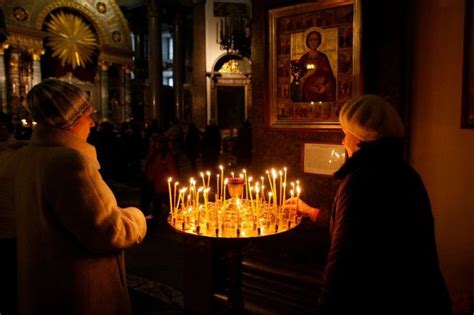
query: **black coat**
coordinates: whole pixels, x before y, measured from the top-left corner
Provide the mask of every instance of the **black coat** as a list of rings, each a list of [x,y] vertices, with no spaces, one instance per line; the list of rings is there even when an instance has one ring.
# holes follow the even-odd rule
[[[447,288],[439,268],[434,229],[434,221],[428,195],[420,176],[402,159],[402,144],[400,140],[386,139],[364,144],[334,175],[342,181],[335,198],[331,219],[331,243],[320,301],[321,314],[451,314],[451,304]]]

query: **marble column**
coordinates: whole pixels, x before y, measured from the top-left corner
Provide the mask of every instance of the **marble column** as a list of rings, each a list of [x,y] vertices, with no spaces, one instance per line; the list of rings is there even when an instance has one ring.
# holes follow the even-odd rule
[[[149,71],[148,75],[149,83],[148,109],[145,115],[145,120],[149,121],[153,119],[158,119],[159,124],[163,128],[166,126],[164,105],[162,101],[162,56],[161,33],[161,23],[160,18],[161,9],[159,5],[159,0],[147,0],[148,20],[148,32],[149,36],[148,45],[148,57]]]
[[[100,106],[101,104],[100,110],[100,114],[99,116],[103,119],[110,119],[109,104],[108,83],[108,69],[109,65],[105,62],[101,62],[100,65]]]
[[[184,119],[183,96],[184,72],[184,50],[183,27],[183,14],[179,7],[176,11],[174,21],[173,44],[173,77],[175,97],[175,108],[174,115],[179,119]]]

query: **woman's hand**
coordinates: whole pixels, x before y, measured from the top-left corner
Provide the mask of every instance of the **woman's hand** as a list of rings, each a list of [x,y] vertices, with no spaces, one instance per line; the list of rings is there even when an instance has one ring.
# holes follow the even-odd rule
[[[294,198],[287,199],[285,202],[284,207],[288,209],[290,209],[290,211],[296,211],[300,215],[309,217],[312,221],[315,221],[320,211],[320,209],[312,207],[307,204],[302,200],[300,198],[292,197]]]

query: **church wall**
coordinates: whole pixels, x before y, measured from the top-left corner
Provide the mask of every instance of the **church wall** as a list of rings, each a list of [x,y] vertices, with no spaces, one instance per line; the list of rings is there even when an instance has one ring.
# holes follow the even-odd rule
[[[471,163],[474,152],[474,129],[460,129],[462,91],[464,24],[464,0],[419,0],[417,4],[414,38],[413,101],[411,120],[412,131],[410,149],[410,159],[415,168],[421,173],[431,199],[436,225],[436,233],[442,270],[451,292],[459,297],[470,295],[471,304],[474,300],[474,233],[472,228],[474,224],[474,168]]]

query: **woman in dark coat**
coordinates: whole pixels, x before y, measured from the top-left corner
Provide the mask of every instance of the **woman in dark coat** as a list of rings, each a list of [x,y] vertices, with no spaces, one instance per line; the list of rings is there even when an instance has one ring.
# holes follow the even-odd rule
[[[420,176],[403,159],[403,126],[400,118],[391,105],[378,96],[365,95],[348,102],[342,109],[339,118],[345,135],[343,143],[349,156],[349,160],[334,174],[341,182],[333,206],[330,225],[331,241],[320,299],[320,314],[451,314],[451,303],[446,285],[440,271],[435,238],[434,221],[428,195]],[[295,205],[299,212],[316,220],[320,209],[311,207],[302,201],[293,199],[287,204]]]

